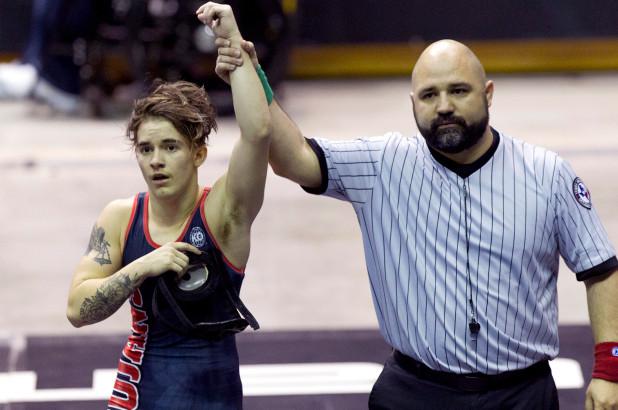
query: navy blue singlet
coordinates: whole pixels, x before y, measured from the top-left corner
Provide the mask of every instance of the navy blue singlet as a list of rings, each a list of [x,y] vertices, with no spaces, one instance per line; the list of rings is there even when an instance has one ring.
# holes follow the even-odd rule
[[[119,360],[117,378],[108,405],[108,410],[147,409],[184,409],[230,410],[242,408],[242,388],[239,373],[239,363],[234,334],[215,341],[187,337],[177,333],[153,318],[152,301],[156,278],[148,278],[133,294],[130,299],[132,322],[131,334]],[[139,193],[135,198],[125,240],[122,262],[124,266],[159,247],[150,236],[148,228],[148,193]],[[187,242],[202,250],[219,248],[210,231],[204,215],[204,205],[209,189],[205,189],[185,228],[177,241]],[[244,274],[223,257],[226,270],[235,286],[240,289]]]

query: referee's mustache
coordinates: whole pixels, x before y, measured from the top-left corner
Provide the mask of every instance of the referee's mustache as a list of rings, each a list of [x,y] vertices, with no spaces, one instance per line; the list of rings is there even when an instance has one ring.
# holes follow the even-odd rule
[[[431,131],[436,132],[438,127],[444,125],[458,125],[463,128],[467,128],[467,124],[465,120],[461,117],[449,114],[447,115],[440,115],[435,119],[431,123]]]

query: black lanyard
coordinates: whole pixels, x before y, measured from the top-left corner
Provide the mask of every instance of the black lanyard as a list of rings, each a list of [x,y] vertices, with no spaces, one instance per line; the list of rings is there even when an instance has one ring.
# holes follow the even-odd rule
[[[473,340],[476,339],[476,335],[480,332],[481,325],[476,321],[476,312],[472,294],[473,294],[469,259],[470,237],[468,219],[468,203],[469,197],[465,178],[463,182],[464,198],[464,220],[465,226],[466,248],[466,274],[470,291],[468,300],[471,310],[471,317],[468,324],[469,329],[472,335]],[[467,298],[468,294],[466,294]]]

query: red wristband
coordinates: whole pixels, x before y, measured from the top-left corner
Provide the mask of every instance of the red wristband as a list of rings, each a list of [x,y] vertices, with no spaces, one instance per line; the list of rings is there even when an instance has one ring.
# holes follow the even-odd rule
[[[606,380],[618,383],[618,342],[603,342],[595,345],[595,350],[594,359],[595,359],[592,377]]]

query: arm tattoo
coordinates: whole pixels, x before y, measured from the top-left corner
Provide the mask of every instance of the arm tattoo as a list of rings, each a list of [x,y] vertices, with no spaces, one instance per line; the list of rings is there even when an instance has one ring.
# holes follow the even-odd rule
[[[111,264],[111,260],[109,252],[109,248],[110,244],[105,239],[105,232],[103,228],[99,227],[95,224],[92,230],[88,246],[86,252],[87,256],[92,250],[96,251],[96,255],[94,256],[93,260],[101,265],[101,266],[105,264]]]
[[[129,274],[123,274],[105,282],[97,289],[95,294],[91,297],[85,298],[80,309],[80,314],[81,318],[85,323],[90,324],[98,322],[112,315],[124,302],[133,292],[135,284],[135,280],[130,278]]]

